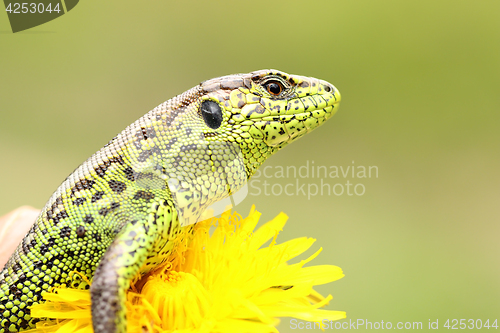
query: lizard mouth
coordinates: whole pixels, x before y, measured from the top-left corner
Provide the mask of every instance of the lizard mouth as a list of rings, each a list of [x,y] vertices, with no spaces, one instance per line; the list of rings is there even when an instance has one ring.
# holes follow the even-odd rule
[[[257,128],[259,125],[263,135],[263,139],[268,146],[276,146],[288,144],[317,128],[330,118],[337,112],[341,98],[340,93],[334,87],[331,93],[318,94],[311,96],[299,97],[289,100],[287,105],[285,114],[279,114],[267,117],[263,117],[256,124]]]

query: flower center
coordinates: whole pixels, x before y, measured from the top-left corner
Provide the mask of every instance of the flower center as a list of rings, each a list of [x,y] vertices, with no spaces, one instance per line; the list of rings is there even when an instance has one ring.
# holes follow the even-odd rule
[[[203,286],[195,276],[189,273],[172,271],[158,275],[149,279],[144,286],[142,293],[147,301],[153,308],[158,317],[156,318],[161,318],[161,326],[163,330],[174,330],[198,327],[210,308],[211,303],[207,292]],[[156,319],[155,324],[160,324]]]

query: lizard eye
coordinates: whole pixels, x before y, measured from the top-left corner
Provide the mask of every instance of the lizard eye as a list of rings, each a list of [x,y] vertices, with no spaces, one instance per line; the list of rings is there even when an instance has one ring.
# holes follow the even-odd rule
[[[267,91],[268,92],[272,95],[275,96],[279,96],[282,92],[284,89],[283,85],[280,82],[276,81],[270,81],[265,84],[265,87]]]
[[[211,129],[215,129],[219,128],[223,120],[222,111],[218,103],[210,100],[206,100],[201,103],[200,110],[201,114],[207,126],[211,128]]]

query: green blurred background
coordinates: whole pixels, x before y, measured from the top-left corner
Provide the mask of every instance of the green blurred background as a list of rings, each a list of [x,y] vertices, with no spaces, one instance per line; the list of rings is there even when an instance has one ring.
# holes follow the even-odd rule
[[[25,203],[40,209],[62,180],[90,155],[137,118],[160,103],[208,78],[272,67],[291,73],[318,77],[333,83],[343,95],[340,110],[328,123],[271,158],[267,166],[301,166],[307,163],[328,166],[378,166],[379,177],[368,179],[324,179],[329,183],[364,183],[365,195],[282,196],[250,196],[237,208],[244,216],[254,203],[267,221],[282,210],[291,217],[280,237],[282,241],[305,235],[318,239],[313,249],[325,248],[315,262],[341,266],[347,277],[317,289],[335,297],[327,309],[345,310],[351,320],[423,322],[425,331],[429,320],[464,319],[500,319],[500,146],[500,2],[496,0],[464,1],[339,0],[317,1],[83,1],[65,16],[24,32],[12,34],[6,14],[0,14],[0,216]],[[279,326],[280,332],[295,332],[286,317]],[[295,179],[269,178],[269,184],[295,183]],[[300,181],[319,184],[319,178]]]

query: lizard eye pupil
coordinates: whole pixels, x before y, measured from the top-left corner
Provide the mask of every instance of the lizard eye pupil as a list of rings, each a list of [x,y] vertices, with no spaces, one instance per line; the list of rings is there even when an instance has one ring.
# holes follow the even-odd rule
[[[216,129],[220,127],[222,123],[223,118],[221,109],[218,103],[210,100],[206,100],[201,103],[200,110],[201,114],[207,126],[212,129]]]
[[[271,82],[266,85],[266,87],[267,91],[272,95],[276,96],[280,95],[283,90],[283,87],[280,83],[276,82]]]

